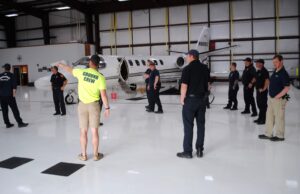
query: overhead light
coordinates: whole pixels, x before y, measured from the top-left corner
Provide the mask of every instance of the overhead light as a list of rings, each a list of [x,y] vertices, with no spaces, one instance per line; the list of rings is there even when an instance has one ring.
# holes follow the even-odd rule
[[[12,13],[14,14],[7,14],[4,16],[9,17],[17,17],[19,15],[16,13]]]
[[[60,10],[66,10],[71,8],[68,6],[64,6],[62,7],[58,7],[55,9]]]
[[[119,0],[117,1],[122,2],[128,1],[130,0]]]

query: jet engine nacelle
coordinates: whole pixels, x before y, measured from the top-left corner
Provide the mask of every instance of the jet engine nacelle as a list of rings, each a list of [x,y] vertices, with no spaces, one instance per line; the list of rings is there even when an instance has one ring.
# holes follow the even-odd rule
[[[181,69],[183,69],[187,64],[186,59],[185,61],[185,56],[182,56],[178,57],[176,61],[176,65]]]

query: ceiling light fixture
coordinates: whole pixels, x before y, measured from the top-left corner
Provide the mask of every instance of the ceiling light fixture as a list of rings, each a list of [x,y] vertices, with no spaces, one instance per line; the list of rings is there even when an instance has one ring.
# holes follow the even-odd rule
[[[19,15],[16,13],[12,13],[14,14],[7,14],[4,16],[9,17],[17,17]]]
[[[66,10],[71,8],[68,6],[64,6],[62,7],[58,7],[55,9],[60,10]]]

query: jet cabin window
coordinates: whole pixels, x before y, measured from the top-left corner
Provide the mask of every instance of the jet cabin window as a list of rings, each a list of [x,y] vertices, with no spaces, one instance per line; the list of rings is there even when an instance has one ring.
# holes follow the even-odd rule
[[[135,60],[136,65],[139,66],[140,66],[140,62],[137,60]]]
[[[133,67],[133,63],[132,60],[128,60],[128,61],[131,67],[132,65]]]
[[[159,60],[161,65],[165,65],[164,64],[163,60]]]
[[[154,60],[155,65],[158,66],[158,61],[156,60]]]
[[[146,66],[146,62],[147,61],[143,60],[142,61],[143,66]]]

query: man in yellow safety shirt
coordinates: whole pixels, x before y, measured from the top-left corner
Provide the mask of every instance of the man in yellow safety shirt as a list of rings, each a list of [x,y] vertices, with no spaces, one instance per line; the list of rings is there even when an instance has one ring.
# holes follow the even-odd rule
[[[99,141],[99,136],[98,131],[100,120],[100,108],[99,103],[100,99],[102,100],[105,108],[105,116],[108,117],[110,113],[110,109],[106,92],[106,81],[103,75],[98,72],[98,68],[100,60],[99,55],[92,55],[89,61],[89,68],[85,69],[74,69],[71,67],[64,64],[58,64],[57,66],[72,74],[72,75],[78,79],[78,86],[79,100],[78,111],[79,123],[81,132],[80,133],[81,153],[79,156],[79,160],[86,161],[87,159],[87,152],[86,154],[87,146],[87,136],[88,128],[91,128],[92,134],[92,138],[94,157],[95,161],[102,159],[105,155],[98,153]]]

